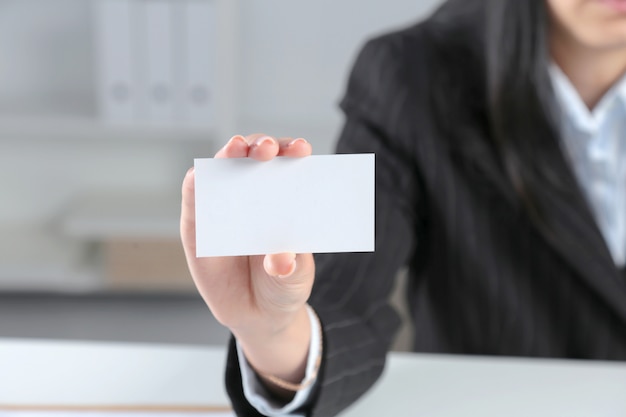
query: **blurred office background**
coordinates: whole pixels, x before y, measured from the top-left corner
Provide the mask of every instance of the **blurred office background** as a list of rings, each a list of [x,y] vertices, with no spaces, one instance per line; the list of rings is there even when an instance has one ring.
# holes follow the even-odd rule
[[[209,157],[233,134],[261,131],[276,135],[303,136],[311,141],[316,153],[331,153],[342,121],[337,104],[343,92],[350,66],[365,39],[415,21],[426,16],[442,0],[261,0],[0,0],[0,337],[39,337],[181,343],[224,343],[228,334],[216,324],[195,290],[186,268],[178,237],[179,185],[194,157]]]

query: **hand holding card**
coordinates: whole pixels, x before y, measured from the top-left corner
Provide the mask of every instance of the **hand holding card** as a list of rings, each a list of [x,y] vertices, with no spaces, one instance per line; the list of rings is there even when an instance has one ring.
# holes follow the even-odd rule
[[[311,335],[311,328],[306,305],[313,283],[315,271],[313,256],[309,253],[300,254],[286,253],[269,255],[214,257],[197,258],[196,233],[196,183],[194,170],[190,168],[182,185],[181,236],[190,271],[200,293],[218,321],[229,328],[242,348],[249,363],[260,372],[297,383],[303,378]],[[311,155],[311,146],[303,139],[278,139],[264,135],[252,135],[247,137],[235,136],[216,154],[216,158],[250,158],[258,162],[269,161],[278,156],[301,158]],[[264,218],[256,217],[252,206],[246,213],[257,222],[265,222]],[[256,181],[256,187],[280,187],[280,184],[268,184]],[[274,392],[287,398],[291,395],[275,387]],[[241,190],[229,190],[237,194]]]

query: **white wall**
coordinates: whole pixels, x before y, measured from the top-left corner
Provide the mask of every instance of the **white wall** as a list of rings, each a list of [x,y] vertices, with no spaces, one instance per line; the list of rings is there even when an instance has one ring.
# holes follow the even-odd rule
[[[244,73],[241,77],[241,116],[245,119],[262,119],[267,120],[286,119],[294,123],[336,123],[340,121],[337,104],[343,93],[347,75],[359,49],[367,39],[384,32],[413,23],[431,11],[441,0],[323,0],[307,1],[279,0],[245,1],[241,1],[241,68]]]
[[[85,110],[85,100],[92,96],[93,74],[91,41],[90,2],[77,0],[2,0],[0,4],[0,107],[3,112],[32,111],[45,105],[56,112],[69,107],[74,111],[93,111],[93,105]],[[84,100],[80,104],[77,99]]]

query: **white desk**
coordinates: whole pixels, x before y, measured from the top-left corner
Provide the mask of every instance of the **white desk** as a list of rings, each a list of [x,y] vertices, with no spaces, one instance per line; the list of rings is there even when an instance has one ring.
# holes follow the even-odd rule
[[[371,393],[345,413],[345,417],[389,416],[400,417],[496,416],[571,417],[626,416],[626,363],[612,363],[455,357],[451,356],[392,354],[383,378]],[[0,339],[0,405],[83,405],[204,406],[229,405],[223,386],[224,349],[95,343],[78,343]]]

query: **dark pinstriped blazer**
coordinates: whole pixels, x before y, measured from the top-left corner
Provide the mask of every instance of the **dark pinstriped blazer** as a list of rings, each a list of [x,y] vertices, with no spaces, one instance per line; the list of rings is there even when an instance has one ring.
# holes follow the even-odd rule
[[[615,266],[587,204],[559,148],[557,138],[544,138],[561,186],[545,184],[535,197],[550,231],[538,226],[522,207],[488,145],[484,93],[474,40],[459,24],[452,29],[435,19],[370,41],[361,52],[354,67],[342,105],[347,120],[338,144],[339,153],[376,152],[376,252],[364,254],[331,254],[316,256],[317,275],[311,302],[323,324],[324,341],[323,364],[313,400],[305,409],[308,416],[333,416],[363,394],[381,374],[387,352],[400,320],[387,301],[398,269],[409,266],[410,288],[407,295],[415,329],[414,351],[491,355],[626,360],[626,279]],[[231,345],[226,378],[228,391],[239,416],[257,416],[243,396],[236,354]]]

